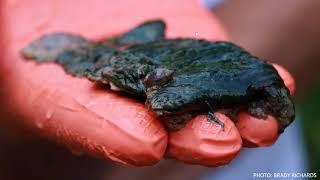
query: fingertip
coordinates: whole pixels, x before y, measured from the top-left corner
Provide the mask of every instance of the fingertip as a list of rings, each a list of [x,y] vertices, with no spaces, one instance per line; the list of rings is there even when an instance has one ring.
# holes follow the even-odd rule
[[[269,146],[273,145],[276,141],[279,135],[278,132],[278,124],[277,120],[273,117],[268,115],[267,119],[259,119],[245,112],[241,112],[238,116],[239,121],[235,124],[242,138],[244,147],[254,147]]]
[[[117,104],[118,108],[122,110],[122,113],[113,112],[109,106],[102,102],[110,102],[113,100],[102,98],[100,100],[96,99],[89,111],[85,106],[78,110],[79,115],[77,119],[78,122],[66,123],[76,117],[72,113],[70,118],[66,118],[66,113],[63,112],[64,118],[58,118],[65,122],[58,122],[58,124],[63,125],[65,129],[72,129],[74,137],[87,137],[84,139],[79,138],[73,139],[68,139],[70,132],[62,135],[61,137],[65,144],[69,145],[75,143],[72,141],[76,140],[76,145],[81,144],[84,151],[93,156],[129,165],[138,166],[147,166],[157,164],[163,157],[167,144],[168,138],[167,133],[161,124],[156,118],[149,114],[143,106],[123,99],[119,99]],[[108,113],[99,115],[97,112],[104,108],[108,111]],[[90,142],[86,140],[90,138]],[[52,130],[57,132],[57,129]],[[94,113],[91,111],[97,111]]]
[[[289,90],[291,95],[293,95],[295,91],[295,82],[293,77],[286,69],[281,66],[277,64],[273,63],[272,65],[273,65],[275,69],[276,69],[283,80],[286,86]]]
[[[200,115],[196,117],[188,123],[186,127],[178,131],[170,132],[169,137],[169,145],[166,152],[168,157],[172,158],[191,164],[199,164],[214,167],[227,164],[237,155],[240,150],[242,146],[242,141],[240,136],[233,122],[229,118],[219,112],[214,114],[225,124],[224,131],[221,126],[213,122],[208,122],[206,115]]]
[[[23,120],[24,126],[33,131],[38,135],[54,141],[67,147],[74,152],[83,152],[92,156],[102,159],[112,160],[124,164],[139,166],[154,165],[162,159],[166,149],[168,136],[166,131],[161,123],[145,108],[144,104],[129,98],[124,97],[101,88],[96,88],[90,81],[66,75],[61,68],[55,65],[47,65],[37,66],[33,63],[29,63],[25,65],[33,72],[28,74],[38,78],[33,80],[27,76],[23,76],[17,79],[15,86],[10,88],[15,96],[10,96],[14,104],[9,107],[14,111],[22,116],[21,121]],[[46,82],[45,86],[40,82]],[[51,74],[55,74],[54,78]]]

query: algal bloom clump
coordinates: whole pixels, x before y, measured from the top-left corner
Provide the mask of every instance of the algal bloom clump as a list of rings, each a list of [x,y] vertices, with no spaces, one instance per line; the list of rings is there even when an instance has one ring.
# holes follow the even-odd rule
[[[165,39],[165,23],[160,20],[146,22],[119,36],[101,41],[91,41],[79,35],[66,33],[56,33],[45,35],[32,42],[21,51],[24,57],[39,62],[54,62],[62,65],[66,72],[75,76],[88,78],[95,82],[109,85],[112,90],[121,91],[143,97],[147,106],[162,120],[169,129],[180,129],[194,116],[205,113],[211,121],[220,124],[223,129],[224,124],[212,113],[216,111],[223,112],[233,120],[237,121],[237,112],[246,111],[256,117],[265,118],[270,114],[277,118],[279,123],[279,133],[283,132],[286,127],[294,120],[295,113],[294,106],[287,88],[274,67],[267,62],[252,55],[240,47],[230,42],[213,42],[188,38]]]

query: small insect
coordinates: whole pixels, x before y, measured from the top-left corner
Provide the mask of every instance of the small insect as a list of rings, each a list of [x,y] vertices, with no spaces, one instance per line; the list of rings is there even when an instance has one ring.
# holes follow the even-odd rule
[[[31,43],[21,51],[23,56],[28,59],[33,59],[38,62],[52,61],[62,65],[67,72],[75,76],[88,78],[95,82],[110,85],[111,89],[141,96],[150,110],[160,118],[169,129],[176,130],[181,128],[193,117],[199,114],[207,114],[208,119],[224,128],[224,124],[213,113],[217,111],[223,112],[233,120],[237,120],[238,111],[246,111],[257,117],[264,119],[270,114],[277,118],[279,123],[279,134],[294,120],[295,113],[294,106],[287,88],[274,67],[267,62],[252,55],[240,47],[230,42],[198,40],[189,38],[165,39],[165,23],[160,20],[146,22],[120,36],[96,42],[87,39],[81,36],[67,33],[55,33],[43,36]]]

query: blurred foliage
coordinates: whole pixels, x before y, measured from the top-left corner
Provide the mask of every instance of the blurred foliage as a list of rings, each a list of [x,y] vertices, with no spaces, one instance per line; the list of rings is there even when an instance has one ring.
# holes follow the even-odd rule
[[[310,164],[310,171],[312,172],[316,172],[319,170],[320,164],[320,110],[320,83],[318,83],[318,85],[310,92],[312,93],[308,93],[306,97],[303,97],[303,100],[299,109],[302,111],[303,120],[304,132],[306,139],[306,143],[307,145]]]

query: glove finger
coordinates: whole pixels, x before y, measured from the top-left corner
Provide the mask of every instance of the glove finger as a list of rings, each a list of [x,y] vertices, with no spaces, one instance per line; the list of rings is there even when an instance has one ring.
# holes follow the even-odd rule
[[[245,112],[241,112],[238,117],[238,121],[235,126],[237,127],[243,140],[243,145],[246,147],[269,146],[274,144],[279,136],[278,131],[278,124],[277,120],[273,117],[269,115],[266,119],[262,120],[258,118],[252,116]],[[289,90],[291,95],[293,95],[295,90],[295,83],[293,78],[291,74],[285,69],[279,65],[273,64],[282,78],[286,86]]]
[[[241,138],[237,129],[232,121],[226,116],[220,113],[215,113],[216,117],[218,117],[224,124],[224,130],[220,125],[208,121],[207,116],[203,115],[197,116],[193,119],[183,128],[178,131],[169,132],[169,143],[166,154],[168,157],[176,159],[187,163],[194,164],[199,164],[207,166],[218,166],[222,165],[227,164],[236,156],[242,147],[242,143]]]
[[[24,125],[43,137],[46,137],[65,145],[76,151],[82,151],[101,158],[110,159],[127,164],[138,165],[148,165],[156,163],[161,159],[167,144],[167,134],[163,127],[146,109],[143,104],[134,100],[124,97],[103,89],[93,87],[91,82],[87,80],[74,78],[65,74],[61,68],[55,65],[48,65],[38,66],[31,62],[24,64],[25,68],[23,74],[28,74],[23,78],[19,77],[11,91],[15,96],[11,97],[10,101],[15,103],[10,105],[15,110],[22,115]]]

